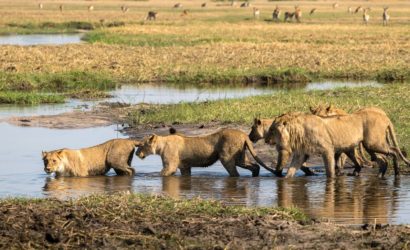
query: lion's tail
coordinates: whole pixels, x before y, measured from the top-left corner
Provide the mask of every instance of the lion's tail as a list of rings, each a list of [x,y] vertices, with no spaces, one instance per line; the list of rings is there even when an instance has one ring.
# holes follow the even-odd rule
[[[253,145],[249,138],[247,136],[246,138],[245,145],[248,149],[252,156],[256,161],[259,164],[264,168],[270,172],[273,173],[275,173],[275,171],[266,165],[265,165],[263,161],[259,158],[254,150]]]
[[[410,166],[410,162],[403,154],[398,144],[394,129],[393,125],[391,122],[388,127],[388,133],[391,139],[392,145],[394,146],[395,150],[399,155],[402,160],[408,165],[406,166]]]

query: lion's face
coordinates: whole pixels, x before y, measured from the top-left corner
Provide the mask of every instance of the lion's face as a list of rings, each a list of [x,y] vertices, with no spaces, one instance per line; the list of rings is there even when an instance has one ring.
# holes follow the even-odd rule
[[[344,110],[336,108],[331,105],[327,107],[325,107],[321,105],[320,105],[315,108],[310,107],[310,110],[312,114],[322,117],[334,116],[339,115],[344,115],[348,113],[344,111]]]
[[[42,153],[44,165],[44,171],[48,174],[61,170],[62,166],[62,152],[60,151],[58,152],[44,152]]]
[[[143,145],[139,146],[136,152],[136,155],[141,159],[143,159],[148,156],[152,154],[155,154],[155,150],[158,136],[157,135],[153,135],[143,140],[141,144]]]
[[[281,122],[277,123],[273,122],[269,129],[268,135],[265,138],[265,143],[273,145],[287,145],[289,140],[289,134],[287,129],[284,123]]]
[[[254,125],[253,123],[252,129],[249,135],[249,139],[253,142],[256,143],[256,142],[264,137],[264,128],[261,120],[255,118],[254,121]]]

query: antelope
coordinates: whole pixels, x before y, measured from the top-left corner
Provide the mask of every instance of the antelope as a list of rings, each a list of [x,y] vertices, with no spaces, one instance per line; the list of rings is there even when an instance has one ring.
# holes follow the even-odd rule
[[[88,10],[89,12],[94,10],[94,6],[93,5],[89,5],[88,8]]]
[[[157,12],[151,11],[149,11],[147,16],[146,19],[147,20],[156,20],[156,16]]]
[[[188,15],[188,10],[183,10],[183,11],[180,16],[183,17]]]
[[[176,3],[174,6],[174,8],[181,8],[182,6],[182,4],[180,3]]]
[[[129,7],[123,5],[121,6],[121,10],[124,14],[125,13],[129,11]]]
[[[207,3],[205,2],[201,4],[202,9],[203,8],[207,6]]]
[[[280,15],[281,12],[279,7],[278,6],[277,4],[276,7],[273,12],[272,16],[274,21],[279,21]]]
[[[357,13],[362,10],[363,10],[362,6],[358,6],[355,11],[355,13]]]
[[[242,7],[249,7],[250,5],[251,4],[247,1],[243,3],[239,6]]]
[[[309,14],[310,15],[314,14],[316,10],[316,8],[315,8],[311,9],[311,10]]]
[[[300,23],[300,18],[302,17],[302,13],[301,9],[297,6],[295,6],[295,10],[294,15],[297,22]]]
[[[39,3],[38,6],[39,9],[43,9],[43,4],[41,3]]]
[[[292,21],[293,17],[295,16],[295,12],[285,12],[284,15],[284,22],[287,22],[288,20]]]
[[[337,2],[332,5],[333,9],[335,9],[339,7],[339,4]]]
[[[390,17],[387,12],[387,11],[389,7],[385,7],[382,9],[384,9],[382,17],[383,17],[383,25],[387,25],[390,18]]]
[[[353,10],[351,6],[349,6],[347,10],[348,13],[351,14],[353,13]]]
[[[370,15],[368,14],[368,10],[367,8],[363,10],[363,20],[366,25],[367,25],[370,18]]]
[[[254,19],[259,19],[260,14],[260,10],[259,9],[254,7],[253,10]]]
[[[62,3],[59,7],[60,12],[62,12],[64,7],[63,7]]]

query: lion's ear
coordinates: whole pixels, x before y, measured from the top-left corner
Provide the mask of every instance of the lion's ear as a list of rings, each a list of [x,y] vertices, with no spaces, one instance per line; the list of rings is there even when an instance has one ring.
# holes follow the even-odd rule
[[[261,125],[262,123],[260,119],[257,119],[257,125]]]
[[[45,158],[47,154],[47,152],[46,151],[42,151],[42,158]]]
[[[329,111],[333,108],[333,105],[331,103],[327,108],[326,110]]]
[[[155,134],[151,135],[151,137],[149,139],[149,143],[152,144],[156,142],[158,137],[156,134]]]
[[[311,113],[314,113],[315,111],[313,107],[311,105],[309,108]]]

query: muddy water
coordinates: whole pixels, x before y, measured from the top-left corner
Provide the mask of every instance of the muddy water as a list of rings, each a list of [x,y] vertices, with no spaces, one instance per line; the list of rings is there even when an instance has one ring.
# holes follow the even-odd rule
[[[18,45],[22,46],[39,45],[59,45],[76,43],[80,43],[82,38],[83,34],[32,34],[28,35],[12,35],[0,36],[0,45]]]

